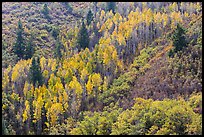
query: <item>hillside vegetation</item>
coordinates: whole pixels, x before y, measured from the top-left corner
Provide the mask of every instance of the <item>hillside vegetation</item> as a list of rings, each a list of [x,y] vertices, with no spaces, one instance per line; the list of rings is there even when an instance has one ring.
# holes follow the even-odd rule
[[[32,135],[173,135],[191,135],[202,134],[202,17],[202,3],[196,2],[3,2],[2,7],[2,130],[3,134]]]

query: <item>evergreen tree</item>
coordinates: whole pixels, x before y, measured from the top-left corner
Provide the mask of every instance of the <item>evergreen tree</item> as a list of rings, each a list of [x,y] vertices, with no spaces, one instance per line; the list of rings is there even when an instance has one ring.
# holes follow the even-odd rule
[[[34,37],[32,33],[31,35],[28,43],[28,46],[26,48],[25,55],[25,59],[28,59],[32,58],[33,55],[35,51],[34,49],[34,45],[33,42],[32,42]]]
[[[2,115],[2,135],[8,135],[8,130],[6,126],[5,121]]]
[[[79,48],[81,48],[86,49],[84,48],[88,47],[89,43],[89,38],[87,29],[84,23],[84,21],[82,21],[82,27],[81,27],[79,32],[78,35],[77,43],[79,44]]]
[[[93,14],[90,9],[89,11],[86,18],[87,21],[87,25],[90,25],[91,21],[93,21]]]
[[[34,57],[32,60],[32,64],[30,68],[30,74],[31,82],[32,82],[34,87],[42,86],[43,83],[41,82],[43,81],[42,78],[43,80],[40,64],[40,59],[38,56],[37,61]]]
[[[64,5],[69,13],[72,13],[73,9],[70,5],[69,2],[63,2]]]
[[[62,56],[61,50],[62,46],[62,44],[59,40],[59,38],[57,38],[56,46],[55,51],[54,55],[55,53],[55,58],[59,58],[59,60]]]
[[[21,20],[18,21],[18,22],[17,37],[16,42],[13,48],[14,52],[18,57],[18,59],[23,59],[24,57],[25,52],[25,48],[23,36],[23,32],[24,30],[23,29]]]
[[[44,15],[46,19],[50,20],[49,11],[47,4],[44,4],[42,12]]]
[[[107,2],[107,11],[113,10],[111,11],[115,14],[116,3],[114,2]]]
[[[175,53],[176,53],[181,50],[188,45],[187,44],[187,43],[185,35],[186,30],[179,24],[177,24],[177,27],[173,35],[173,39],[172,37],[174,49],[172,50],[170,50],[169,55],[171,58],[174,54]]]
[[[58,35],[59,35],[60,31],[58,27],[53,27],[51,33],[54,38],[57,39]]]
[[[185,36],[185,31],[183,27],[179,24],[177,24],[177,27],[173,36],[173,44],[175,48],[175,52],[179,51],[183,49],[183,47],[186,47],[187,45],[186,39]]]

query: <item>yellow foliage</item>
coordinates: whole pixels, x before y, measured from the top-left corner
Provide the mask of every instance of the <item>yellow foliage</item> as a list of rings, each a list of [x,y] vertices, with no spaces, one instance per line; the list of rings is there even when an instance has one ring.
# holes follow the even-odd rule
[[[53,60],[51,67],[51,69],[53,72],[56,68],[56,60]]]
[[[28,90],[29,83],[26,81],[24,85],[24,87],[23,92],[25,97],[26,97]]]
[[[42,70],[46,69],[44,68],[46,64],[46,60],[43,56],[40,60],[40,65]]]
[[[85,80],[85,79],[88,75],[89,74],[86,68],[85,69],[85,66],[81,72],[81,80]]]
[[[48,74],[49,74],[48,70],[44,70],[42,75],[44,76],[42,77],[48,78]]]
[[[99,73],[95,73],[92,75],[90,75],[88,81],[86,85],[87,90],[89,95],[92,94],[93,94],[93,87],[96,87],[100,90],[99,88],[102,88],[100,86],[102,82],[102,81],[101,77]]]
[[[108,80],[106,76],[104,77],[103,90],[104,91],[106,91],[108,87]]]
[[[112,54],[112,57],[114,61],[117,61],[117,51],[115,49]]]
[[[93,85],[97,87],[101,85],[102,80],[100,74],[98,73],[94,73],[91,78],[92,80]]]
[[[102,9],[100,16],[101,21],[103,17],[104,17],[105,13],[104,9],[103,11]]]
[[[13,68],[12,77],[11,81],[12,79],[12,81],[16,81],[17,78],[18,80],[19,74],[17,70]]]
[[[26,99],[25,103],[25,107],[26,107],[23,114],[23,122],[27,120],[29,116],[30,110],[30,106],[28,101]]]
[[[69,85],[69,87],[70,89],[75,91],[77,95],[81,95],[82,93],[82,88],[81,84],[77,81],[77,79],[74,75],[73,78]]]
[[[21,100],[20,99],[19,94],[16,94],[14,91],[10,96],[12,100],[17,101]]]
[[[86,85],[86,88],[88,92],[88,95],[92,94],[93,86],[93,84],[91,82],[91,76],[89,76],[89,79]]]
[[[51,118],[51,124],[53,127],[56,123],[58,118],[58,115],[63,113],[63,108],[61,103],[55,103],[53,104],[52,104],[51,108],[48,109],[47,115],[48,121],[50,121],[49,118]],[[46,125],[49,126],[49,123]]]

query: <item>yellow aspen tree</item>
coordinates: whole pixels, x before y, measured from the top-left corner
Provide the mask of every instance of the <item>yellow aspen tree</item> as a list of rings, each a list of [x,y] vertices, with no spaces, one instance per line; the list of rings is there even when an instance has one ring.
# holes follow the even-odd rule
[[[57,121],[59,117],[59,114],[63,114],[63,108],[61,103],[56,103],[52,104],[52,105],[48,110],[46,115],[48,120],[47,124],[46,122],[47,127],[54,126],[57,124]]]
[[[80,83],[78,82],[76,77],[74,75],[72,79],[73,80],[69,83],[69,87],[70,89],[75,91],[75,93],[79,96],[81,96],[82,92],[82,88]]]
[[[88,74],[89,74],[86,67],[85,66],[81,72],[80,78],[82,81],[86,81],[84,80],[87,79]]]
[[[5,71],[3,71],[2,83],[2,87],[3,91],[7,91],[7,87],[9,83],[9,74],[11,70],[12,69],[10,65],[9,66]]]
[[[93,94],[93,85],[91,81],[91,76],[90,74],[88,81],[86,85],[86,87],[88,94],[89,95]]]
[[[108,80],[106,76],[105,75],[103,85],[102,89],[103,87],[103,92],[107,90],[108,88]]]
[[[30,116],[30,106],[28,101],[26,99],[25,104],[25,109],[23,115],[23,122],[25,122]]]
[[[25,97],[27,97],[27,93],[29,89],[29,83],[26,81],[24,85],[24,87],[23,92]]]
[[[43,56],[40,60],[40,65],[42,72],[45,68],[46,64],[46,60]]]

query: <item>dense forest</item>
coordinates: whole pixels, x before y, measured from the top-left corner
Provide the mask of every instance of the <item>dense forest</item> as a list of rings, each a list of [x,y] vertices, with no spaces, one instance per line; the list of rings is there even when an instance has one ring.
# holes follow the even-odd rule
[[[8,135],[202,135],[202,2],[2,2],[2,135]]]

